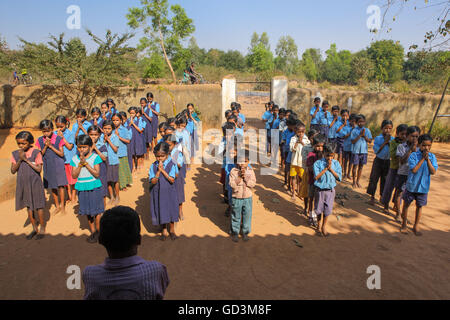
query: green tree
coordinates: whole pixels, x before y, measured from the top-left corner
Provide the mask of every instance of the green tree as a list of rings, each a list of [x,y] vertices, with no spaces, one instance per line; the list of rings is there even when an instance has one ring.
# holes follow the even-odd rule
[[[191,37],[188,44],[188,49],[190,50],[193,61],[194,61],[198,64],[203,64],[206,57],[206,53],[205,49],[201,49],[198,45],[196,39],[193,37]]]
[[[142,69],[142,77],[145,79],[150,79],[161,78],[164,76],[165,72],[165,62],[163,58],[162,58],[160,54],[153,54],[149,57],[146,57],[141,60],[138,65],[141,71]]]
[[[351,67],[351,55],[350,51],[346,50],[341,51],[337,52],[336,44],[333,43],[327,51],[326,50],[327,57],[322,66],[321,74],[322,72],[321,78],[330,82],[338,84],[341,83],[348,83],[350,79]]]
[[[276,49],[277,58],[275,60],[275,64],[278,69],[286,73],[286,74],[290,74],[294,73],[298,65],[298,48],[293,38],[289,36],[284,36],[279,39]]]
[[[367,50],[368,55],[374,64],[374,72],[373,79],[386,83],[392,83],[402,78],[402,68],[404,60],[404,49],[398,42],[396,43],[391,40],[383,40],[372,43],[371,45]]]
[[[249,52],[252,52],[258,45],[262,45],[263,47],[269,51],[270,51],[270,47],[268,34],[265,32],[262,33],[260,37],[255,31],[252,35],[251,41],[250,43]]]
[[[322,62],[322,58],[320,53],[320,49],[309,48],[303,53],[301,63],[301,69],[306,78],[310,81],[317,81],[319,77],[319,73]]]
[[[126,33],[122,35],[113,34],[108,30],[104,39],[96,36],[90,30],[86,31],[97,46],[95,53],[87,54],[85,45],[77,37],[66,41],[63,34],[57,36],[50,36],[50,40],[47,45],[42,43],[32,43],[20,38],[22,45],[22,51],[15,56],[14,62],[21,67],[25,68],[45,84],[55,85],[56,95],[62,98],[62,102],[58,102],[59,110],[65,110],[70,114],[77,108],[82,107],[87,109],[91,108],[96,97],[99,93],[104,91],[106,86],[113,86],[130,84],[126,77],[133,73],[136,62],[136,50],[127,45],[128,40],[132,38],[132,34]]]
[[[350,65],[351,67],[351,72],[350,79],[353,84],[357,83],[361,80],[368,80],[372,77],[374,70],[374,63],[369,57],[366,50],[362,50],[354,54],[353,54]]]
[[[129,12],[126,16],[128,20],[128,25],[134,29],[142,29],[148,39],[148,42],[159,42],[166,62],[171,72],[175,84],[176,82],[176,77],[169,58],[173,56],[176,52],[182,48],[181,41],[185,39],[195,31],[193,20],[188,17],[184,9],[179,5],[173,5],[170,7],[171,15],[169,18],[169,7],[168,0],[141,0],[141,7],[135,7],[129,8]]]
[[[247,57],[248,64],[251,69],[255,72],[266,72],[274,70],[274,63],[273,56],[272,52],[265,47],[264,44],[261,43],[254,47],[251,53]]]
[[[220,59],[221,57],[224,53],[223,51],[216,49],[211,49],[207,52],[206,56],[205,61],[206,64],[211,65],[215,67],[217,67]]]
[[[221,55],[219,59],[218,65],[228,70],[233,70],[242,71],[245,69],[246,63],[245,58],[239,51],[235,50],[229,50],[229,51]]]
[[[418,51],[416,52],[409,52],[407,55],[407,59],[404,64],[403,68],[404,74],[404,79],[409,82],[417,81],[426,84],[432,84],[436,82],[445,82],[450,72],[450,51],[444,51],[431,52],[427,51]]]

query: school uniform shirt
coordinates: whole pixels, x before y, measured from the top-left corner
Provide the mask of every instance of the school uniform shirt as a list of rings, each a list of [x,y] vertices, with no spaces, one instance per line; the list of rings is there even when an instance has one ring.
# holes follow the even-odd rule
[[[317,113],[319,114],[318,121],[319,119],[319,124],[322,125],[330,126],[331,122],[333,121],[333,117],[329,111],[325,111],[327,112],[321,112]]]
[[[274,121],[272,125],[272,129],[279,129],[280,124],[280,120],[278,116],[277,117]]]
[[[324,113],[321,111],[323,111],[322,107],[318,106],[319,110],[315,117],[313,117],[311,121],[311,125],[316,125],[320,124],[319,119],[321,113]],[[310,112],[310,116],[313,116],[317,108],[316,106],[313,106]]]
[[[389,148],[389,144],[385,145],[381,151],[379,151],[381,146],[384,142],[385,141],[385,137],[381,134],[374,139],[373,149],[376,155],[379,159],[385,160],[389,160],[390,158]],[[390,141],[394,140],[394,137],[391,136]]]
[[[144,130],[146,127],[147,123],[148,122],[144,121],[143,117],[136,117],[136,120],[135,118],[134,123],[138,122],[138,124],[137,125],[140,130]],[[130,123],[131,125],[131,121],[130,119]],[[141,133],[144,134],[144,132]]]
[[[67,149],[65,145],[64,146],[63,148],[64,152],[65,164],[70,164],[72,157],[75,155],[76,151],[75,141],[75,137],[74,133],[71,132],[71,130],[67,129],[63,132],[64,139],[70,144],[73,144],[73,146],[72,150]],[[57,135],[57,131],[54,131],[54,135]]]
[[[310,144],[310,142],[306,135],[303,135],[302,141],[303,145],[300,142],[295,148],[295,145],[299,139],[297,135],[295,135],[291,138],[289,148],[290,146],[290,151],[292,152],[291,165],[293,166],[302,167],[303,164],[302,159],[302,151],[303,147]]]
[[[334,175],[328,170],[321,176],[321,178],[315,181],[314,184],[317,188],[324,189],[332,189],[336,187],[336,179]],[[326,168],[328,164],[326,159],[323,158],[316,161],[313,166],[314,176],[315,177]],[[338,161],[333,159],[331,167],[334,172],[338,175],[338,181],[341,181],[342,177],[342,170],[341,166]]]
[[[150,104],[151,109],[150,107],[149,117],[150,115],[150,117],[154,115],[153,114],[152,109],[159,113],[160,111],[160,107],[159,103],[158,103],[154,101]]]
[[[416,173],[413,173],[412,170],[419,162],[423,156],[421,150],[411,153],[411,154],[408,160],[409,172],[406,184],[406,188],[409,192],[414,193],[420,193],[425,194],[429,192],[430,184],[430,174],[428,166],[427,161],[424,161],[419,169]],[[436,158],[433,153],[429,153],[429,158],[431,163],[435,170],[437,170],[438,166]]]
[[[102,117],[101,117],[97,119],[97,126],[101,128],[102,128],[103,124],[104,121]],[[94,126],[94,120],[89,121],[91,124],[91,126]]]
[[[276,119],[272,113],[271,113],[269,117],[268,116],[268,121],[266,123],[266,129],[276,129],[279,127],[275,128],[274,127],[274,123],[275,125],[277,118],[278,120],[278,113],[276,117]]]
[[[270,117],[272,117],[273,116],[271,111],[267,111],[263,114],[262,119],[263,120],[268,120],[265,124],[265,129],[270,129],[270,124],[269,126],[270,121]]]
[[[332,139],[338,138],[338,135],[336,131],[338,130],[343,123],[340,119],[339,119],[335,121],[335,123],[331,127],[329,131],[329,138]],[[340,132],[345,128],[343,127]],[[331,121],[332,122],[334,119]]]
[[[108,142],[105,143],[107,150],[108,161],[109,165],[118,165],[119,163],[119,157],[118,152],[116,153]],[[116,134],[112,133],[109,137],[111,141],[111,142],[114,146],[119,147],[120,141]],[[104,134],[102,134],[99,140],[104,142]]]
[[[352,152],[353,148],[353,145],[351,141],[351,133],[344,141],[343,145],[344,151],[348,152]],[[341,133],[342,135],[342,137],[344,137],[348,134],[352,132],[354,128],[348,123],[338,134],[338,137]],[[345,131],[342,133],[340,132]]]
[[[75,189],[78,191],[88,191],[93,190],[102,186],[101,180],[95,177],[91,174],[87,168],[83,167],[80,172],[75,185]],[[103,162],[99,156],[94,153],[92,153],[90,157],[85,160],[93,169],[94,166]],[[71,159],[70,165],[75,168],[79,165],[80,159],[78,155],[76,155]]]
[[[239,116],[245,125],[246,120],[245,116],[243,115],[245,114],[239,113]]]
[[[132,131],[131,127],[130,130],[122,125],[118,128],[118,133],[120,137],[127,140],[131,140],[132,136]],[[126,157],[128,156],[127,145],[119,139],[118,138],[119,142],[118,146],[119,148],[117,153],[118,157],[119,158]],[[141,123],[145,123],[145,121],[140,121]]]
[[[169,176],[175,179],[177,174],[179,173],[179,170],[177,165],[172,165],[172,167],[169,172],[167,172]],[[151,181],[156,176],[156,172],[153,172],[153,165],[151,165],[149,171],[149,180]],[[163,167],[166,168],[166,167],[172,160],[173,159],[169,156],[163,163]],[[162,172],[161,174],[160,172],[160,178],[164,177],[163,176]]]
[[[362,137],[360,137],[357,142],[353,144],[352,153],[357,154],[367,154],[368,152],[368,148],[367,141]],[[353,140],[357,138],[363,129],[365,130],[365,135],[368,139],[372,139],[371,131],[367,128],[361,128],[358,126],[353,129],[353,130],[350,136],[351,140]]]
[[[182,143],[183,146],[190,152],[191,149],[190,146],[191,139],[190,141],[190,136],[189,132],[185,129],[181,130],[183,131],[176,130],[175,133],[176,138],[178,143]]]
[[[92,125],[89,121],[85,120],[82,124],[82,126],[87,132]],[[72,130],[71,130],[73,133],[75,135],[78,129],[78,122],[75,122],[73,125]],[[85,133],[80,129],[78,133],[78,135],[84,135]]]

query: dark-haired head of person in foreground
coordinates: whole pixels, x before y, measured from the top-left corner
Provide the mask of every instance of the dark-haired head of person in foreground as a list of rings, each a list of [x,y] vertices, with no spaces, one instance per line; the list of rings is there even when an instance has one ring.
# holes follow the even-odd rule
[[[169,283],[166,266],[156,261],[147,261],[137,255],[138,247],[141,243],[141,233],[140,220],[136,211],[128,207],[119,206],[106,211],[101,218],[100,225],[99,243],[106,248],[108,255],[103,264],[86,267],[83,273],[83,280],[85,287],[84,300],[162,300]]]

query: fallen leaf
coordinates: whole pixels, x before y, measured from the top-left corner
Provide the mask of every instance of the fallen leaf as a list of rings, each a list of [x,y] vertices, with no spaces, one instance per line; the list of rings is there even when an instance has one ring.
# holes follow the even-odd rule
[[[275,203],[280,203],[280,200],[278,198],[274,198],[271,200]]]

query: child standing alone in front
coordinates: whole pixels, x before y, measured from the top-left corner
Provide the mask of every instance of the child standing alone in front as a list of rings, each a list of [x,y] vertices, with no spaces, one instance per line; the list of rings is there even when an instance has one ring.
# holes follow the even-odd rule
[[[252,188],[254,188],[256,184],[256,179],[254,171],[249,165],[249,153],[246,149],[245,152],[244,157],[240,159],[238,158],[236,167],[231,170],[229,180],[230,187],[232,188],[232,215],[231,220],[232,238],[233,242],[238,242],[238,236],[241,230],[241,222],[242,224],[243,241],[249,241],[248,235],[251,231],[252,205]]]
[[[91,234],[87,239],[88,243],[93,243],[97,242],[100,225],[100,221],[101,215],[104,211],[103,193],[102,184],[99,178],[100,176],[100,164],[102,161],[100,157],[92,152],[93,142],[89,136],[85,135],[81,135],[77,137],[77,146],[79,153],[72,158],[71,165],[73,168],[73,178],[78,180],[75,187],[78,192],[79,206],[79,214],[87,216]]]
[[[15,198],[16,200],[16,211],[27,208],[29,219],[33,227],[33,231],[25,238],[30,240],[37,235],[36,240],[43,239],[45,232],[44,212],[45,204],[45,196],[43,183],[40,175],[43,163],[42,156],[39,150],[33,148],[34,138],[30,132],[26,131],[17,133],[16,140],[19,149],[12,153],[11,162],[11,174],[17,173],[16,192]],[[35,213],[38,215],[40,230],[38,228],[38,224]]]
[[[410,204],[415,200],[416,202],[416,213],[413,231],[416,236],[422,236],[422,234],[419,230],[419,223],[422,212],[422,207],[427,206],[427,198],[430,186],[430,176],[435,174],[438,168],[437,160],[434,154],[430,152],[433,140],[431,136],[427,134],[419,136],[418,142],[419,146],[419,151],[411,153],[408,160],[409,172],[406,184],[406,189],[402,197],[404,203],[402,213],[402,222],[401,233],[407,233],[407,217]]]
[[[321,218],[317,230],[320,235],[325,237],[330,236],[326,229],[327,222],[328,218],[332,213],[335,197],[335,188],[337,184],[336,181],[341,181],[342,177],[342,170],[338,161],[334,159],[334,145],[326,144],[323,148],[324,157],[314,163],[313,167],[315,179],[314,186],[315,184],[315,211],[317,216]]]

